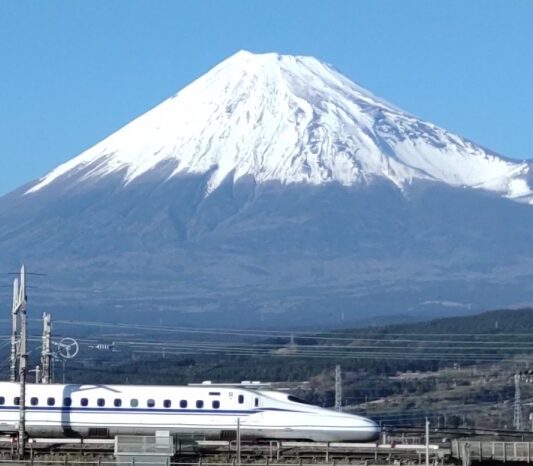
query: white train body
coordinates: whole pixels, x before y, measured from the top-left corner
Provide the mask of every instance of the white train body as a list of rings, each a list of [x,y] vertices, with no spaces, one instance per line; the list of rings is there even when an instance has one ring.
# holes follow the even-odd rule
[[[158,430],[170,431],[174,435],[194,436],[207,439],[231,439],[235,434],[238,418],[242,439],[293,439],[319,441],[350,441],[363,442],[377,440],[380,428],[372,421],[363,417],[341,413],[307,404],[296,398],[281,392],[212,385],[198,386],[171,386],[26,384],[26,431],[29,436],[60,437],[70,436],[83,437],[111,437],[121,434],[153,435]],[[19,422],[19,383],[0,382],[0,431],[17,431]]]

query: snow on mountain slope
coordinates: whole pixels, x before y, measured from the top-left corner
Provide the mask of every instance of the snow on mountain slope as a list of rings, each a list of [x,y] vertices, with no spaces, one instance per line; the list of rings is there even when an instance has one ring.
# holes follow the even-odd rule
[[[168,178],[181,174],[211,172],[206,195],[215,190],[226,177],[252,176],[259,183],[275,179],[283,183],[306,183],[314,185],[335,182],[348,186],[369,181],[376,177],[387,178],[400,188],[416,179],[438,181],[454,186],[463,186],[494,191],[511,198],[528,200],[533,192],[527,183],[528,164],[507,160],[441,128],[418,119],[378,98],[355,84],[334,69],[313,58],[267,54],[256,55],[242,50],[226,60],[175,95],[75,158],[57,168],[36,182],[25,194],[35,193],[67,175],[76,177],[79,171],[79,181],[120,173],[126,185],[156,167],[164,167]]]

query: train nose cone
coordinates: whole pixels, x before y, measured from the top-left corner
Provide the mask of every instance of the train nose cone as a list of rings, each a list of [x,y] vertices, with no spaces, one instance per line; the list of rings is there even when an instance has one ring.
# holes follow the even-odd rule
[[[369,419],[365,419],[364,424],[362,428],[362,433],[365,437],[364,441],[370,442],[375,441],[379,439],[381,433],[381,429],[379,425],[373,421]]]
[[[369,433],[369,437],[368,441],[371,442],[378,440],[380,435],[381,435],[381,427],[373,421],[368,420],[369,427],[368,429]]]

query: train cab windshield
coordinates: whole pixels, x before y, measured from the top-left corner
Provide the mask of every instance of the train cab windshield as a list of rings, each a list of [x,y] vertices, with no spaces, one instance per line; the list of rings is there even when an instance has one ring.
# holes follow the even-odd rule
[[[312,405],[313,404],[309,402],[295,396],[291,395],[288,396],[288,401],[291,401],[297,403],[308,405]]]

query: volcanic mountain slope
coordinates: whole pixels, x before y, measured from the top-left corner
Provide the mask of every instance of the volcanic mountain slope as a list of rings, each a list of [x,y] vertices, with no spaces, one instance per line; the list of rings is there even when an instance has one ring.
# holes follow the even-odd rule
[[[379,99],[315,58],[239,52],[169,99],[73,159],[39,179],[0,199],[0,260],[13,268],[20,260],[50,272],[50,291],[37,297],[61,315],[146,321],[154,316],[161,321],[251,325],[302,324],[301,315],[307,313],[306,325],[350,323],[376,314],[423,313],[442,309],[462,310],[521,303],[530,299],[533,211],[529,163],[508,160],[429,123],[420,120]]]
[[[36,193],[51,184],[70,182],[76,185],[119,173],[125,186],[160,167],[162,180],[188,174],[204,174],[209,172],[206,195],[218,188],[225,179],[237,180],[250,175],[258,184],[273,181],[319,185],[335,182],[347,187],[379,177],[389,180],[400,188],[416,180],[440,181],[453,186],[465,186],[495,191],[514,198],[531,195],[531,191],[524,178],[529,168],[527,164],[505,160],[463,139],[397,109],[362,89],[328,66],[311,57],[280,56],[276,54],[255,55],[240,51],[177,94],[72,160],[54,170],[32,186],[26,193]]]

